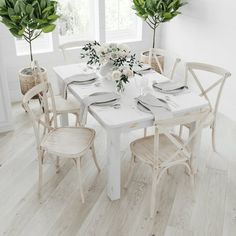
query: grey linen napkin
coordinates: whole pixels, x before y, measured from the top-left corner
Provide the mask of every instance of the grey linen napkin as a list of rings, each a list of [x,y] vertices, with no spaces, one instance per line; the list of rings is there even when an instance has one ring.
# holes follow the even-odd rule
[[[67,98],[67,90],[68,86],[72,83],[76,83],[81,84],[85,83],[91,80],[91,81],[97,77],[96,73],[93,70],[85,68],[87,70],[83,70],[83,68],[79,68],[77,72],[76,70],[76,73],[70,76],[65,78],[64,81],[65,85],[64,92],[64,98]]]
[[[83,102],[81,103],[80,112],[80,123],[81,125],[85,125],[86,124],[88,109],[89,106],[93,104],[99,103],[103,103],[118,99],[121,97],[117,94],[112,92],[111,93],[107,93],[101,94],[91,95],[83,99]]]
[[[154,82],[153,87],[157,89],[161,92],[166,93],[177,93],[183,91],[184,89],[188,89],[188,87],[187,86],[182,83],[184,82],[167,82],[165,83],[155,83]]]
[[[160,120],[173,117],[172,116],[172,113],[168,104],[165,100],[158,98],[151,94],[147,94],[147,95],[137,97],[136,100],[143,106],[150,110],[150,111],[154,116],[154,124],[159,120]]]

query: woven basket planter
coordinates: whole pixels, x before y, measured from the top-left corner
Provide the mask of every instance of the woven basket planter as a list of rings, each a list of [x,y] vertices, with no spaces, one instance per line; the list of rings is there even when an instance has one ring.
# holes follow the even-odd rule
[[[18,74],[19,74],[19,78],[20,84],[21,92],[23,95],[32,88],[36,85],[42,82],[41,80],[42,79],[43,81],[47,81],[47,72],[45,68],[41,68],[41,79],[38,77],[35,79],[36,78],[32,76],[32,72],[31,68],[24,68],[20,70]]]
[[[145,64],[149,64],[149,51],[144,51],[146,52],[142,52],[140,57],[140,61]],[[160,70],[158,65],[155,59],[156,58],[152,58],[151,67],[156,71],[160,73]],[[164,66],[164,57],[159,55],[158,57],[160,64],[163,70]]]

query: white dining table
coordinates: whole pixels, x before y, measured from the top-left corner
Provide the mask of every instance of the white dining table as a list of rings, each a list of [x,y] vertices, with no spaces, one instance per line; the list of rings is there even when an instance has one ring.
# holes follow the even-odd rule
[[[121,160],[120,148],[121,138],[121,134],[133,131],[139,129],[152,126],[154,118],[152,114],[141,111],[137,108],[135,98],[140,95],[140,91],[135,82],[135,78],[130,78],[130,82],[125,85],[125,91],[121,93],[121,98],[119,102],[121,108],[117,109],[112,106],[104,106],[104,107],[92,105],[89,108],[89,112],[99,123],[106,131],[107,135],[106,149],[108,174],[107,179],[107,195],[112,200],[120,199],[121,195],[121,168],[120,164]],[[191,90],[175,96],[169,94],[168,97],[171,101],[169,105],[172,111],[173,116],[177,116],[196,111],[200,111],[208,106],[208,102],[204,98],[199,96]],[[84,98],[93,93],[98,92],[117,91],[114,85],[114,81],[110,81],[99,77],[95,83],[85,85],[71,84],[67,88],[73,96],[80,102],[82,102]],[[66,65],[54,67],[61,94],[63,94],[65,86],[64,79],[74,74],[80,64],[72,64],[70,65]],[[158,97],[166,98],[166,94],[160,93],[153,89],[152,84],[155,81],[159,83],[168,81],[169,79],[155,72],[150,73],[146,73],[144,78],[148,80],[147,87],[143,89],[143,92],[152,94]],[[199,150],[201,134],[200,133],[191,141],[192,149],[192,154],[191,163],[194,173],[197,173],[198,160],[197,158]],[[63,125],[68,125],[68,117],[64,116],[62,119]],[[192,122],[190,132],[193,132],[197,124]]]

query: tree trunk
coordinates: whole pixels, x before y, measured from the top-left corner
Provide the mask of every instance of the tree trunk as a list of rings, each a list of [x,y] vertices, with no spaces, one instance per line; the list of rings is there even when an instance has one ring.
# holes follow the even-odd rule
[[[155,48],[155,44],[156,32],[156,26],[153,30],[153,42],[152,47]]]
[[[32,47],[32,42],[30,37],[29,41],[30,51],[30,56],[31,62],[33,62],[33,58]]]

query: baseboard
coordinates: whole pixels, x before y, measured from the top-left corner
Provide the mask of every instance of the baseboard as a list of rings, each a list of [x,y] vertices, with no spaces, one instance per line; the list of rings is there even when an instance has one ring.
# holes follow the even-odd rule
[[[0,133],[8,132],[14,130],[14,126],[12,124],[6,123],[2,123],[4,124],[0,124]]]

